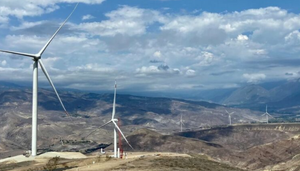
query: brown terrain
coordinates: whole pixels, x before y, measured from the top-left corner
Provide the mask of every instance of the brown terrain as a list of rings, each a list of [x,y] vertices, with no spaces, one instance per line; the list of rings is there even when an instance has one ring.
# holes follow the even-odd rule
[[[237,168],[221,163],[215,161],[206,156],[202,155],[192,155],[173,153],[156,152],[133,153],[129,153],[126,158],[120,159],[116,159],[112,158],[107,155],[89,156],[85,156],[79,153],[69,153],[61,152],[54,155],[46,153],[45,155],[37,157],[34,159],[21,160],[24,159],[20,156],[2,163],[0,166],[0,170],[30,171],[57,170],[64,170],[75,171],[79,170],[84,171],[100,171],[98,170],[107,171],[119,171],[123,170],[134,171],[157,171],[162,170],[171,171],[176,170],[191,171],[195,170],[200,171],[242,171],[242,169]]]
[[[62,158],[56,159],[50,156],[43,160],[34,160],[19,162],[13,161],[0,163],[0,170],[37,170],[42,169],[56,160],[56,164],[59,170],[73,169],[90,170],[191,170],[238,170],[242,169],[249,170],[297,170],[299,166],[300,124],[248,124],[262,119],[259,112],[246,109],[237,109],[211,103],[162,98],[149,98],[126,95],[118,95],[117,102],[117,117],[121,118],[122,124],[121,128],[135,150],[131,151],[124,141],[124,150],[136,157],[120,160],[112,159],[108,156],[98,156],[100,148],[104,148],[109,152],[112,148],[111,144],[113,140],[112,135],[113,127],[109,125],[99,129],[95,129],[111,118],[112,96],[105,94],[91,94],[68,92],[62,93],[62,97],[71,115],[70,117],[65,116],[51,91],[41,89],[39,104],[38,153],[42,154],[50,151],[63,152],[79,152],[88,157],[81,159],[68,159]],[[31,138],[31,94],[29,90],[7,90],[0,93],[0,159],[23,154],[26,150],[30,150]],[[228,116],[225,111],[235,112],[232,117],[234,125],[228,126]],[[180,115],[183,115],[184,123],[184,132],[179,133],[180,127]],[[176,155],[166,155],[171,153]],[[109,168],[100,168],[105,166]]]

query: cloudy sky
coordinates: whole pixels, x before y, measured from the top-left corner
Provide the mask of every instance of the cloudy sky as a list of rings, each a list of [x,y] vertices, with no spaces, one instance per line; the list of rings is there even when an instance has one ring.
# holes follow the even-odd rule
[[[247,83],[259,83],[287,79],[299,78],[300,52],[300,10],[298,0],[274,0],[270,1],[254,0],[128,0],[46,0],[39,1],[31,0],[1,0],[0,7],[0,49],[11,50],[32,53],[37,53],[47,41],[72,10],[78,1],[80,3],[74,14],[65,26],[53,41],[43,55],[43,62],[54,82],[58,87],[91,90],[103,90],[111,89],[115,79],[122,89],[148,91],[162,91],[169,90],[173,91],[239,87]],[[0,53],[0,81],[31,82],[32,78],[32,60],[26,57]],[[41,86],[49,84],[41,71],[39,77]]]

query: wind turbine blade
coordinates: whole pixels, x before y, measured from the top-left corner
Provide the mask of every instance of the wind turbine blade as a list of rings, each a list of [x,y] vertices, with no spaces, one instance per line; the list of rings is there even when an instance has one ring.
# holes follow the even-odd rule
[[[115,81],[114,91],[114,95],[113,104],[112,119],[114,119],[115,114],[115,110],[116,98],[116,93],[117,85]]]
[[[38,56],[41,56],[44,52],[45,50],[57,34],[65,24],[67,21],[71,16],[73,14],[79,3],[77,3],[73,10],[61,25],[52,36],[49,40],[40,51],[38,54]]]
[[[269,116],[273,118],[275,118],[273,116],[268,113],[265,114]]]
[[[226,110],[225,110],[228,115],[230,113]]]
[[[98,129],[103,127],[112,122],[112,120],[108,121],[108,122],[104,124],[99,127],[98,128]]]
[[[13,54],[24,56],[31,57],[33,58],[37,56],[33,54],[31,54],[25,53],[12,51],[4,50],[0,50],[0,52],[8,53]]]
[[[111,122],[113,122],[115,126],[121,134],[122,135],[124,139],[130,147],[134,150],[134,149],[130,144],[124,135],[121,130],[118,126],[114,121]]]
[[[39,59],[39,63],[41,67],[42,70],[47,78],[55,93],[61,105],[67,116],[70,116],[67,111],[58,93],[57,92],[57,91],[47,71],[43,64],[41,59]]]
[[[83,138],[87,138],[88,137],[93,133],[100,128],[101,128],[108,124],[112,122],[112,120],[111,120],[106,123],[95,129],[86,136]]]

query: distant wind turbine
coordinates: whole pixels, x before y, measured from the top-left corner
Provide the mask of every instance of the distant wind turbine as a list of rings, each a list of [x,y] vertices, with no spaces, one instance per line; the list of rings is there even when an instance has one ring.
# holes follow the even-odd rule
[[[231,115],[235,113],[233,112],[230,113],[226,110],[225,110],[228,115],[229,119],[229,125],[232,125]]]
[[[268,113],[267,108],[268,110],[267,104],[266,106],[266,112],[261,116],[266,116],[266,123],[269,123],[269,117],[271,118],[275,118],[273,116]]]
[[[180,129],[182,133],[184,122],[182,118],[182,114],[181,113],[180,124],[181,129]]]
[[[118,122],[118,119],[113,118],[115,117],[115,113],[116,97],[116,93],[117,85],[115,81],[114,91],[113,108],[112,112],[112,116],[111,120],[106,123],[103,125],[98,128],[100,128],[105,126],[109,124],[109,123],[113,123],[114,127],[114,157],[116,158],[118,157],[117,152],[117,129],[119,132],[130,147],[133,149],[133,148],[128,141],[117,124],[116,122]],[[95,130],[89,134],[87,134],[89,135],[85,137],[87,137],[92,134]]]
[[[60,26],[48,41],[40,51],[36,54],[31,54],[27,53],[19,52],[4,50],[0,50],[0,52],[8,53],[18,55],[29,57],[31,57],[34,62],[33,65],[33,81],[32,102],[32,141],[31,154],[32,156],[36,156],[37,152],[37,126],[38,110],[37,105],[38,107],[38,63],[39,63],[43,72],[48,80],[54,91],[63,109],[68,116],[68,113],[65,108],[64,104],[63,104],[61,99],[57,92],[57,91],[41,59],[42,55],[47,48],[48,46],[67,21],[71,16],[79,4],[77,3],[73,10],[66,19]]]

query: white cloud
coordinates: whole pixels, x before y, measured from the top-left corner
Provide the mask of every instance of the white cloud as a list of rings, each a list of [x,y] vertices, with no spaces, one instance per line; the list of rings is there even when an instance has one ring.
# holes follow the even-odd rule
[[[88,15],[84,15],[82,18],[82,20],[89,20],[95,18],[95,17],[89,14]]]
[[[194,76],[196,73],[196,71],[191,69],[189,69],[186,71],[186,75],[189,76]]]
[[[243,74],[243,77],[247,79],[247,82],[252,83],[256,83],[265,79],[266,77],[266,75],[261,73],[250,74],[246,73],[247,74]]]
[[[155,76],[159,75],[164,76],[178,75],[182,73],[181,72],[178,68],[170,69],[168,65],[165,65],[155,66],[152,65],[147,67],[145,66],[136,69],[136,76],[140,77],[151,76]]]
[[[155,57],[156,57],[160,58],[162,55],[160,51],[156,51],[153,55]]]
[[[50,58],[44,58],[42,59],[43,63],[44,64],[46,68],[52,68],[53,70],[54,64],[54,63],[62,59],[58,58],[59,57],[52,57]]]
[[[105,14],[109,19],[110,20],[105,20],[101,22],[82,23],[77,26],[76,28],[80,30],[86,31],[94,35],[107,36],[114,36],[118,34],[122,34],[132,36],[137,35],[141,35],[146,33],[146,26],[149,24],[153,23],[153,22],[162,20],[162,18],[158,12],[154,10],[150,10],[137,8],[135,7],[124,6],[116,10],[109,13]]]
[[[136,71],[138,73],[144,74],[151,73],[158,73],[161,71],[156,67],[158,66],[150,66],[148,67],[144,66],[140,68],[137,68]]]
[[[8,18],[6,17],[13,16],[14,16],[18,18],[22,18],[26,16],[39,16],[45,13],[50,13],[58,9],[59,9],[58,3],[63,3],[78,3],[77,2],[89,4],[100,4],[105,0],[44,0],[40,1],[24,0],[21,1],[17,0],[2,0],[1,2],[0,9],[1,13],[0,14],[0,24],[8,22]]]
[[[300,53],[299,42],[300,15],[292,13],[277,7],[244,10],[239,12],[215,13],[205,12],[188,15],[183,14],[165,13],[157,10],[126,6],[121,6],[117,9],[106,13],[106,18],[98,22],[90,22],[86,20],[81,23],[68,23],[63,31],[58,34],[44,54],[43,58],[52,77],[68,86],[84,87],[89,84],[91,88],[96,85],[94,80],[101,82],[107,82],[117,77],[124,80],[129,87],[134,83],[151,84],[148,77],[158,78],[155,87],[162,85],[175,84],[179,87],[194,88],[190,86],[179,86],[181,85],[204,85],[208,88],[227,87],[237,87],[245,79],[249,82],[266,81],[270,79],[279,79],[288,77],[286,71],[297,73],[299,69],[295,66]],[[52,34],[52,28],[45,32],[35,32],[35,30],[46,30],[48,22],[56,22],[56,19],[49,21],[45,20],[39,21],[32,17],[29,22],[25,18],[19,21],[19,25],[10,26],[9,33],[1,33],[5,35],[0,40],[1,48],[32,53],[36,53],[45,43]],[[32,61],[28,59],[11,55],[1,54],[0,61],[7,60],[6,68],[29,67]],[[24,13],[24,15],[41,15],[49,10],[59,8],[59,1],[47,1],[46,5],[35,5],[43,10],[37,10],[35,14]],[[2,22],[7,22],[4,18],[12,16],[6,12]],[[97,3],[101,1],[83,1],[87,3]],[[34,30],[29,34],[24,34],[29,30]],[[286,62],[287,58],[291,59],[291,62]],[[79,76],[85,79],[78,80]],[[85,14],[77,14],[81,17]],[[13,72],[21,72],[20,69]],[[245,73],[241,78],[241,72]],[[227,73],[226,77],[221,73]]]
[[[204,51],[205,52],[201,52],[201,54],[197,59],[200,61],[198,65],[201,66],[206,66],[210,65],[213,61],[214,59],[214,55],[212,53]]]
[[[82,66],[78,66],[74,68],[70,69],[72,70],[79,71],[77,70],[84,71],[82,70],[97,71],[110,73],[114,71],[113,69],[108,67],[104,67],[98,64],[92,63],[88,63],[90,64],[86,64]]]
[[[1,63],[2,66],[6,66],[7,63],[6,60],[3,60]]]
[[[11,28],[13,31],[25,29],[31,28],[42,24],[46,22],[44,21],[30,22],[25,22],[27,21],[23,22],[22,22],[20,26],[12,26]]]
[[[245,41],[249,39],[248,36],[244,35],[238,35],[237,40],[241,41]]]
[[[298,41],[300,40],[300,34],[299,30],[296,30],[290,33],[286,36],[285,36],[284,40],[285,38],[285,41],[289,42],[293,42]]]

